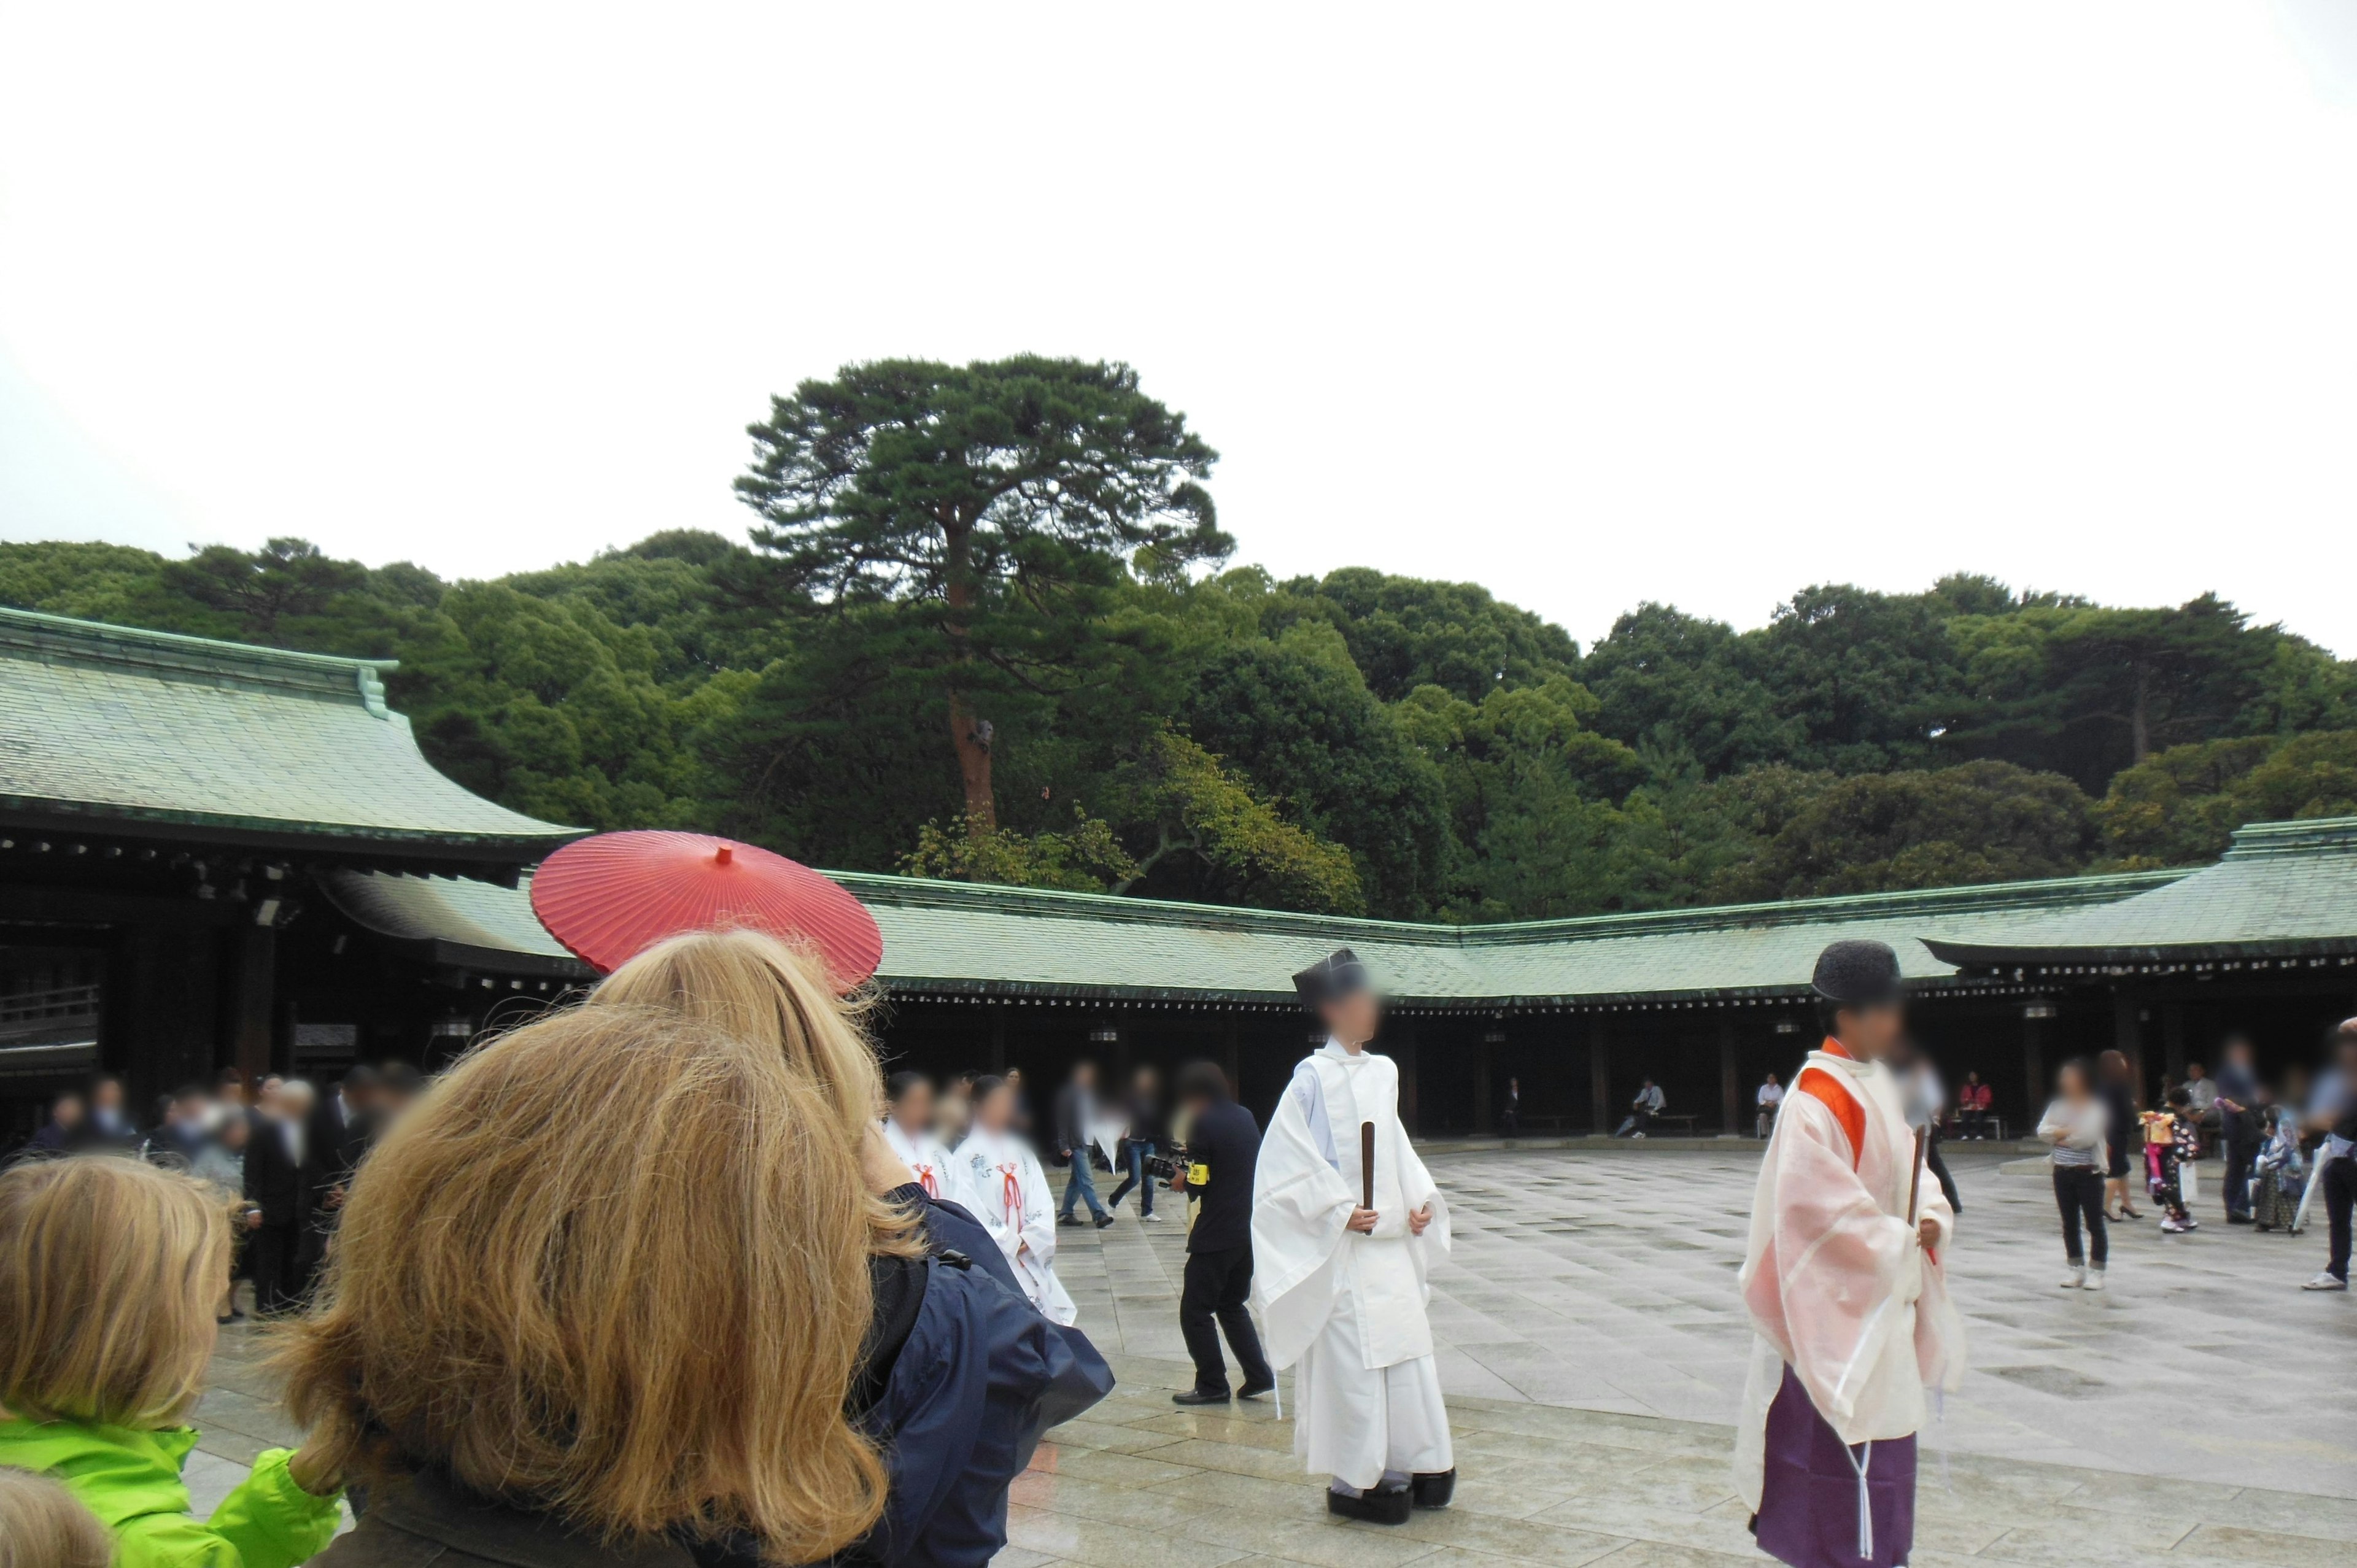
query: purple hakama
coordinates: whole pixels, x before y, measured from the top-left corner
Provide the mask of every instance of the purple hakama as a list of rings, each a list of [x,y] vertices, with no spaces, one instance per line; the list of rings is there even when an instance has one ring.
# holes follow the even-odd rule
[[[1913,1434],[1849,1447],[1815,1409],[1789,1364],[1766,1419],[1761,1502],[1751,1526],[1760,1548],[1793,1568],[1903,1568],[1912,1549],[1918,1442]]]

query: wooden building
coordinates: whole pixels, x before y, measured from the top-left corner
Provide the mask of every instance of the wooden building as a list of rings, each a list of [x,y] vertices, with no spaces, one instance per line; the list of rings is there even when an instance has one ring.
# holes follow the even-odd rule
[[[1311,1040],[1288,976],[1338,945],[1355,948],[1394,999],[1382,1047],[1402,1058],[1404,1112],[1426,1133],[1489,1130],[1510,1076],[1520,1079],[1527,1131],[1606,1131],[1649,1076],[1698,1133],[1748,1130],[1753,1088],[1770,1069],[1787,1074],[1813,1041],[1806,980],[1818,949],[1841,936],[1889,940],[1910,979],[1916,1027],[1953,1079],[1978,1070],[2018,1126],[2062,1056],[2117,1046],[2137,1061],[2146,1088],[2244,1029],[2274,1063],[2305,1058],[2330,1021],[2357,1012],[2357,820],[2254,825],[2218,865],[1973,887],[1469,928],[1351,919],[839,873],[884,929],[880,1036],[895,1065],[1025,1069],[1042,1091],[1083,1054],[1112,1068],[1211,1057],[1264,1112]],[[0,610],[0,1111],[23,1128],[35,1095],[102,1061],[148,1094],[225,1063],[330,1073],[352,1059],[439,1062],[473,1037],[559,998],[588,974],[532,918],[528,868],[578,831],[519,817],[434,774],[382,697],[382,664],[280,653]]]
[[[389,991],[421,1018],[460,987],[449,953],[382,939],[338,902],[350,877],[414,872],[483,886],[507,884],[580,831],[535,821],[474,796],[431,768],[383,695],[385,663],[297,654],[0,609],[0,1138],[27,1130],[45,1096],[102,1068],[126,1075],[137,1107],[172,1086],[234,1063],[250,1073],[295,1066],[308,1003],[337,1026],[384,1016]],[[549,981],[545,957],[500,952],[499,983]]]

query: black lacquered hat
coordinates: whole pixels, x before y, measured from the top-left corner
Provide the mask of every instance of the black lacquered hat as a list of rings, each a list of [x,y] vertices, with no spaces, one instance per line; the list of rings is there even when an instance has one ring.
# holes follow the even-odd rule
[[[1307,1006],[1313,1010],[1372,988],[1372,979],[1364,964],[1346,947],[1292,976],[1297,991]]]

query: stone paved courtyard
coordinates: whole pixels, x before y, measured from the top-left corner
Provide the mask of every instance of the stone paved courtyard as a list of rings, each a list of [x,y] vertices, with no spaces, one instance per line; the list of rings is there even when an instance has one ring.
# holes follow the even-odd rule
[[[1198,1412],[1168,1402],[1190,1379],[1174,1320],[1184,1236],[1178,1223],[1064,1230],[1060,1270],[1122,1381],[1108,1402],[1054,1434],[1016,1490],[1005,1568],[1212,1566],[1257,1557],[1349,1568],[1512,1560],[1566,1566],[1609,1559],[1613,1567],[1759,1563],[1728,1480],[1728,1453],[1748,1340],[1732,1290],[1757,1154],[1640,1152],[1621,1148],[1436,1155],[1457,1224],[1456,1254],[1435,1276],[1433,1310],[1463,1476],[1457,1507],[1394,1530],[1331,1522],[1267,1401]],[[1953,1277],[1972,1338],[1973,1373],[1924,1447],[1916,1563],[2341,1564],[2357,1551],[2357,1301],[2295,1289],[2320,1265],[2322,1236],[2262,1236],[2211,1219],[2196,1236],[2164,1239],[2147,1224],[2115,1229],[2111,1291],[2093,1297],[2062,1291],[2050,1192],[2041,1173],[2006,1175],[1995,1155],[1954,1156],[1966,1209]],[[218,1495],[260,1445],[292,1438],[242,1332],[226,1337],[189,1474],[200,1495]]]

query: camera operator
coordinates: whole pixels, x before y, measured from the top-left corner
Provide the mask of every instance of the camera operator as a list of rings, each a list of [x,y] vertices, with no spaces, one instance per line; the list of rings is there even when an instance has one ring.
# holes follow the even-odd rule
[[[1178,1080],[1178,1100],[1188,1119],[1184,1157],[1172,1186],[1195,1195],[1200,1203],[1188,1238],[1180,1310],[1182,1334],[1196,1368],[1195,1386],[1172,1397],[1181,1406],[1228,1402],[1231,1394],[1218,1336],[1222,1329],[1244,1376],[1237,1396],[1254,1399],[1276,1386],[1246,1305],[1253,1273],[1251,1223],[1261,1131],[1251,1112],[1232,1101],[1222,1069],[1200,1059],[1183,1068]]]

